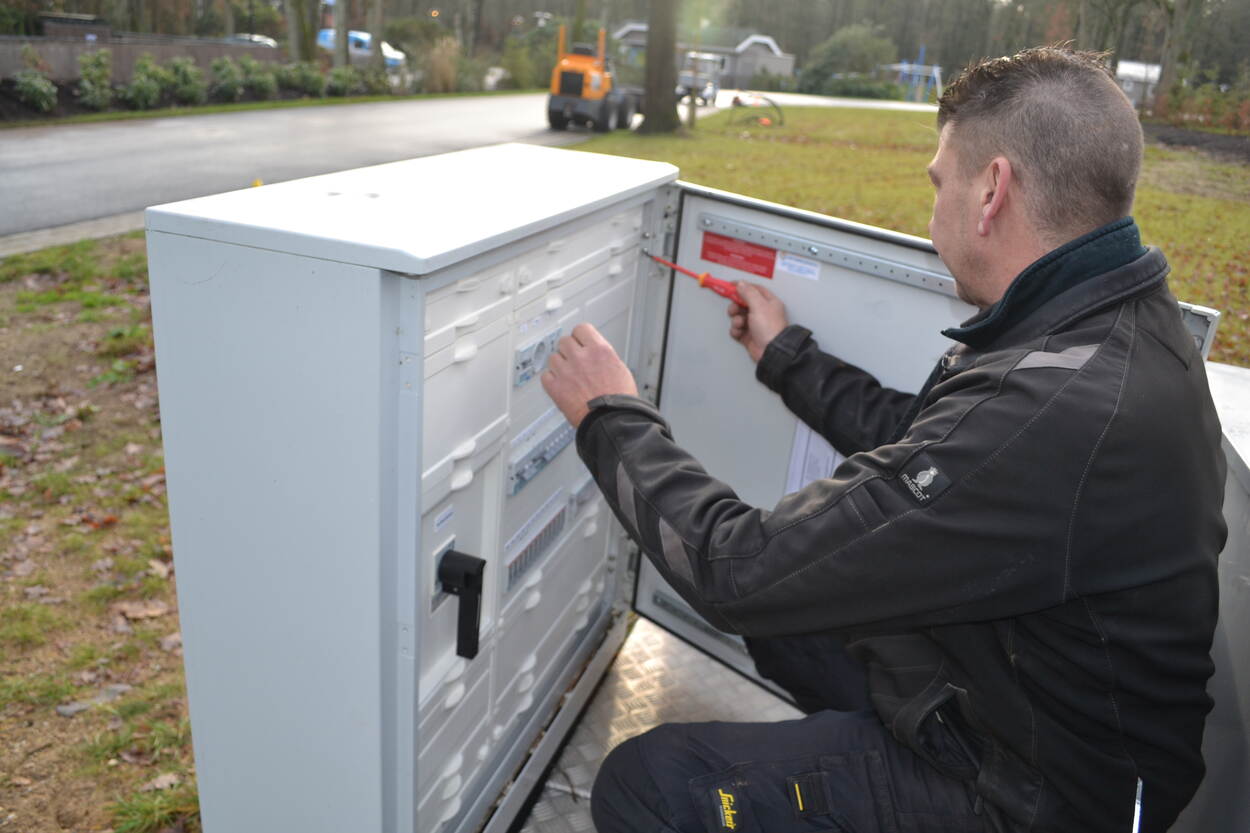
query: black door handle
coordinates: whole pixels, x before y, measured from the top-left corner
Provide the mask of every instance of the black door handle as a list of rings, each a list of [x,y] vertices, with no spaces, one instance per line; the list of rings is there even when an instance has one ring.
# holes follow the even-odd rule
[[[480,621],[484,571],[486,564],[485,560],[449,549],[440,559],[437,576],[443,591],[459,597],[457,633],[457,655],[470,659],[476,656],[479,649]]]

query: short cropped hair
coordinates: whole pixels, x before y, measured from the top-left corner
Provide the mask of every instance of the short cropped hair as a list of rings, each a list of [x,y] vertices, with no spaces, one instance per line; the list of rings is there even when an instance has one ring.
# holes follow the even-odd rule
[[[1070,50],[1065,47],[1037,47],[1006,57],[982,60],[968,67],[939,99],[938,130],[949,124],[955,154],[966,174],[982,170],[998,154],[1007,157],[1022,188],[1026,206],[1044,238],[1060,243],[1130,214],[1141,163],[1143,140],[1137,113],[1106,67],[1103,54]]]

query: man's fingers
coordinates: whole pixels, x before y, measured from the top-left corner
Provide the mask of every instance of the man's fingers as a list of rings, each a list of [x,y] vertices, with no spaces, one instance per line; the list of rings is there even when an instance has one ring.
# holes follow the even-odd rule
[[[757,297],[765,301],[772,301],[776,300],[776,295],[768,288],[762,284],[751,283],[747,284]]]
[[[581,323],[574,328],[571,334],[573,339],[581,346],[589,346],[606,341],[594,326],[588,323]]]
[[[739,281],[737,284],[737,289],[740,297],[747,302],[748,308],[754,305],[758,305],[760,296],[759,291],[755,284],[745,281]]]

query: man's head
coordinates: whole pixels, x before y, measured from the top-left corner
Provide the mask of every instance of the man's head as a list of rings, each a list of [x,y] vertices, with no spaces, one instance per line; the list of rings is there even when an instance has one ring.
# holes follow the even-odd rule
[[[930,231],[939,252],[960,283],[961,296],[983,307],[998,300],[1013,276],[1044,252],[1130,213],[1142,154],[1142,133],[1135,111],[1097,55],[1044,46],[969,66],[945,92],[939,103],[940,150],[929,170],[938,188]]]

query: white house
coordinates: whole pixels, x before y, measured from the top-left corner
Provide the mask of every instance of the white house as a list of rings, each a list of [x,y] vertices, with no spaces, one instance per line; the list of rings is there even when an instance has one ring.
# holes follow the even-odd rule
[[[794,54],[785,53],[771,36],[734,28],[709,27],[702,30],[696,39],[689,33],[681,33],[678,38],[676,58],[679,66],[689,51],[714,54],[720,56],[719,86],[723,88],[747,88],[753,75],[762,72],[789,77],[793,76],[795,61]],[[613,33],[612,37],[621,44],[624,61],[628,64],[641,65],[646,46],[647,22],[627,22]]]

